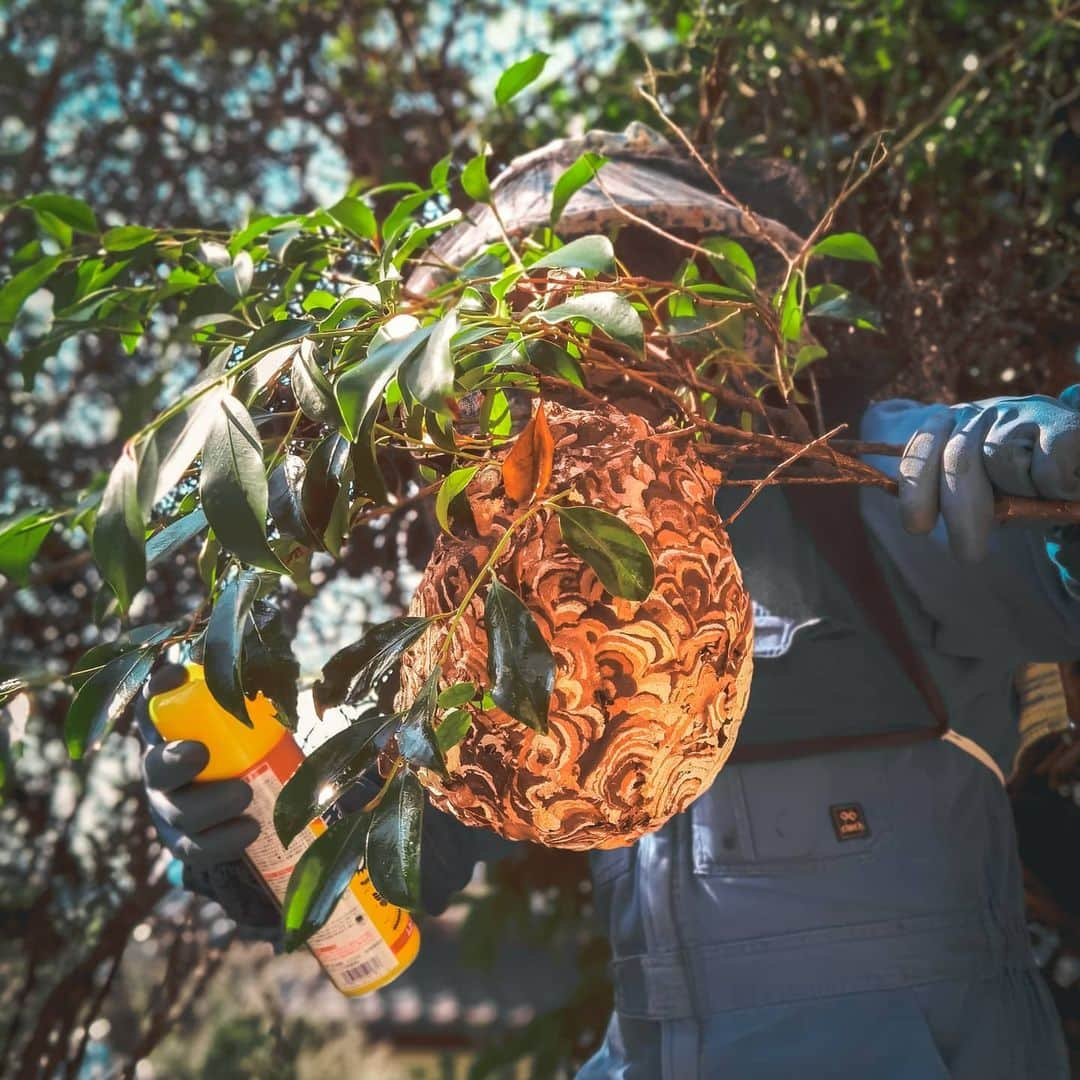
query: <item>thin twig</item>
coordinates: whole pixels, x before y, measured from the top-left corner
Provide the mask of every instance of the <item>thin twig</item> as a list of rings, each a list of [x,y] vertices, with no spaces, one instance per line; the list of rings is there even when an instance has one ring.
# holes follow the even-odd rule
[[[724,521],[725,527],[729,527],[754,500],[763,488],[767,484],[787,468],[816,446],[823,444],[830,438],[845,428],[847,424],[841,424],[801,448],[774,467],[767,476],[755,483],[748,495],[730,516]]]

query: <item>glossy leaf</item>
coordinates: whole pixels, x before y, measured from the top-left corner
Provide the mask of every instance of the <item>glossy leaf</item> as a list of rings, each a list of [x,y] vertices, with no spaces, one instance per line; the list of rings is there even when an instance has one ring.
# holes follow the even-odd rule
[[[317,446],[308,460],[305,475],[302,481],[300,506],[303,517],[321,547],[324,532],[329,524],[345,470],[349,462],[350,450],[348,440],[335,432],[323,439]]]
[[[320,536],[313,531],[303,510],[302,494],[307,468],[305,460],[297,454],[287,454],[271,474],[268,481],[268,506],[270,514],[281,533],[296,540],[307,547],[322,548]]]
[[[133,250],[153,240],[158,236],[156,230],[147,227],[135,225],[129,225],[110,229],[102,236],[102,244],[106,251],[115,252],[124,252]]]
[[[247,711],[240,668],[245,634],[258,587],[258,575],[252,571],[240,571],[222,587],[212,610],[206,630],[204,652],[204,669],[207,687],[214,698],[224,709],[248,726],[252,726]]]
[[[217,269],[214,275],[216,280],[232,297],[239,299],[247,294],[251,286],[254,274],[254,265],[251,255],[246,251],[240,251],[235,257],[230,265]]]
[[[516,503],[530,502],[544,493],[551,480],[554,454],[554,441],[546,416],[544,404],[540,399],[534,416],[519,434],[502,464],[502,477],[507,496]]]
[[[556,226],[567,204],[574,194],[589,183],[606,163],[608,159],[602,155],[587,150],[559,176],[553,188],[550,221],[552,228]]]
[[[380,895],[391,904],[413,911],[419,906],[421,841],[424,795],[416,775],[404,768],[391,781],[385,794],[373,814],[366,847],[366,867],[372,883]]]
[[[520,61],[513,64],[502,72],[495,88],[494,98],[497,105],[504,105],[539,77],[543,71],[549,57],[548,53],[539,51]]]
[[[487,174],[487,157],[486,152],[482,152],[468,161],[461,174],[461,184],[465,194],[477,202],[490,203],[492,196]]]
[[[615,273],[615,257],[612,242],[606,235],[591,235],[578,238],[551,252],[532,263],[529,269],[556,268],[578,269],[598,273]]]
[[[4,283],[0,290],[0,342],[6,342],[18,315],[27,299],[47,282],[51,275],[63,263],[63,255],[57,255],[40,259]]]
[[[837,285],[829,284],[813,288],[809,291],[808,298],[812,306],[806,314],[813,317],[831,319],[844,322],[859,328],[882,332],[881,315],[871,304]]]
[[[431,618],[403,616],[373,626],[358,640],[336,653],[323,668],[320,680],[312,688],[313,700],[317,713],[321,716],[325,710],[348,701],[359,701],[369,694],[391,669],[403,652],[411,646],[435,620]]]
[[[435,731],[436,739],[441,750],[444,755],[452,748],[457,745],[465,738],[472,726],[472,717],[466,710],[459,708],[453,708],[445,713]]]
[[[752,294],[757,282],[756,268],[747,251],[736,241],[722,237],[708,237],[701,242],[701,246],[714,253],[709,261],[719,277],[741,294]]]
[[[437,412],[445,411],[447,399],[452,396],[454,385],[454,367],[451,355],[451,341],[458,328],[458,316],[452,311],[437,322],[427,338],[422,350],[418,350],[401,372],[401,380],[408,393],[427,408]]]
[[[88,234],[95,234],[99,231],[95,214],[89,205],[82,200],[71,196],[52,192],[32,196],[22,200],[22,204],[36,211],[42,211],[51,214],[76,231]]]
[[[260,693],[274,705],[276,721],[291,730],[295,730],[298,723],[298,682],[301,670],[292,650],[291,635],[287,633],[280,606],[272,601],[257,598],[252,606],[251,621],[245,632],[241,668],[241,680],[245,697],[251,699]]]
[[[269,547],[266,537],[268,490],[260,439],[252,419],[242,404],[233,397],[224,397],[211,424],[203,450],[200,486],[202,505],[211,527],[222,546],[246,563],[279,573],[285,569]]]
[[[487,592],[485,603],[485,618],[488,648],[487,669],[491,685],[491,697],[502,710],[536,730],[546,732],[550,700],[554,685],[555,666],[551,651],[532,615],[515,593],[493,580]]]
[[[818,345],[807,345],[798,350],[791,371],[792,376],[796,375],[816,361],[828,355],[827,350]]]
[[[372,240],[378,235],[378,227],[374,212],[361,198],[346,196],[329,208],[328,213],[347,230],[355,235],[367,240]]]
[[[640,315],[625,297],[615,292],[600,291],[581,295],[547,309],[529,312],[530,316],[548,324],[580,320],[587,321],[614,340],[627,345],[639,354],[644,349],[644,336]]]
[[[843,260],[866,262],[881,266],[880,259],[872,243],[862,235],[852,232],[845,232],[827,236],[816,244],[812,250],[815,255],[824,255]]]
[[[800,337],[802,325],[802,312],[799,300],[799,283],[798,278],[793,276],[783,295],[780,311],[780,329],[783,336],[786,340],[795,341]]]
[[[431,331],[429,327],[418,327],[412,317],[400,317],[402,321],[392,320],[381,328],[389,333],[377,343],[373,342],[363,360],[348,369],[338,378],[334,390],[350,440],[355,441],[369,419],[377,412],[387,385],[404,363],[424,345]]]
[[[281,842],[288,846],[307,824],[333,806],[349,787],[374,761],[378,748],[377,739],[399,717],[382,715],[375,715],[361,718],[331,737],[308,755],[279,793],[274,808],[274,825]]]
[[[71,703],[66,716],[64,736],[70,755],[77,760],[89,749],[95,749],[130,706],[146,681],[157,659],[158,646],[171,631],[165,630],[157,635],[151,646],[126,652],[107,663],[81,685]]]
[[[318,362],[317,351],[313,342],[305,340],[293,356],[291,368],[291,385],[298,405],[305,416],[319,423],[335,426],[341,424],[341,417],[333,389]]]
[[[595,571],[604,587],[615,596],[637,601],[644,600],[653,589],[655,572],[652,556],[641,537],[614,514],[588,506],[558,506],[557,512],[564,542]]]
[[[282,344],[302,338],[314,329],[315,323],[310,319],[285,318],[265,324],[253,333],[244,348],[244,359],[249,359],[260,353]]]
[[[436,518],[441,528],[449,534],[451,533],[450,514],[451,507],[455,499],[463,493],[481,466],[469,466],[454,470],[443,481],[436,496],[435,507]]]
[[[300,858],[289,880],[283,905],[284,947],[289,952],[303,944],[327,922],[365,855],[372,814],[358,811],[340,819],[314,840]]]
[[[440,708],[456,708],[470,701],[476,696],[477,688],[475,684],[469,681],[464,681],[456,683],[442,691],[438,697],[438,704]]]
[[[227,394],[225,386],[215,385],[197,398],[190,406],[164,423],[153,435],[154,450],[157,460],[157,472],[152,499],[155,503],[169,493],[177,484],[196,456],[202,449],[209,431],[220,412],[221,403]]]
[[[197,535],[208,527],[208,521],[204,512],[200,507],[172,522],[149,539],[146,544],[146,562],[148,566],[172,556]]]
[[[32,510],[11,517],[0,523],[0,574],[22,586],[28,584],[30,567],[42,543],[55,523],[55,514],[46,510]]]
[[[115,593],[121,611],[126,611],[134,595],[144,584],[146,575],[145,526],[138,491],[138,462],[133,444],[127,443],[110,473],[96,518],[92,536],[92,551],[103,576]]]
[[[410,706],[396,735],[397,751],[412,765],[425,767],[445,776],[446,768],[444,756],[436,737],[434,721],[438,700],[438,684],[442,668],[437,664],[428,675],[421,689]]]

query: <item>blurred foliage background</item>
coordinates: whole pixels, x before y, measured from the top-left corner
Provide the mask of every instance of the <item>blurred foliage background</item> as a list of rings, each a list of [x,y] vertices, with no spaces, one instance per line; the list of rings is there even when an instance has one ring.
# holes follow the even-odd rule
[[[886,264],[870,296],[887,320],[882,347],[906,364],[896,389],[945,401],[1002,392],[1053,392],[1074,380],[1079,128],[1077,9],[1045,0],[764,2],[535,0],[519,6],[479,0],[208,2],[93,0],[10,0],[0,8],[0,191],[6,199],[54,189],[89,200],[103,223],[233,228],[256,213],[301,210],[336,200],[350,183],[421,179],[448,151],[464,162],[487,140],[500,163],[562,135],[660,119],[637,87],[654,85],[660,106],[709,156],[781,157],[798,165],[822,207],[835,195],[861,147],[883,131],[891,162],[844,207],[841,225],[869,236]],[[348,1011],[304,956],[271,962],[264,946],[242,944],[214,907],[177,893],[144,811],[135,738],[112,739],[103,753],[72,764],[60,738],[65,696],[45,691],[14,699],[0,722],[0,1067],[7,1076],[303,1077],[335,1068],[392,1075],[452,1075],[479,1051],[476,1074],[554,1075],[580,1061],[599,1037],[609,1006],[604,945],[591,928],[585,860],[536,850],[476,881],[462,903],[425,930],[429,960],[416,978]],[[195,356],[164,327],[129,356],[116,335],[87,336],[50,359],[31,394],[17,375],[18,334],[1,347],[6,384],[0,399],[0,517],[101,482],[124,440],[195,373]],[[285,608],[306,675],[371,621],[400,611],[430,540],[427,520],[404,513],[379,529],[355,533],[340,564],[325,567],[315,599],[290,593]],[[28,584],[0,579],[0,675],[34,664],[63,674],[86,648],[119,629],[95,626],[91,612],[101,584],[77,539],[48,537]],[[156,604],[200,595],[195,559],[153,569],[137,615],[153,622]],[[553,54],[542,80],[510,105],[497,110],[490,95],[501,68],[539,48]],[[0,221],[0,280],[11,276],[34,241],[23,216]],[[538,972],[533,1000],[508,994],[525,970]]]

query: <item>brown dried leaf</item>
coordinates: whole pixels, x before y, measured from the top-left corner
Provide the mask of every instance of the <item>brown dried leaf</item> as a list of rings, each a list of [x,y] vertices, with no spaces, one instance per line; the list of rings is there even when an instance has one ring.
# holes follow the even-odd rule
[[[502,470],[503,483],[508,497],[515,502],[522,503],[530,501],[544,493],[550,483],[554,453],[554,443],[542,399],[533,418],[520,433],[503,463]]]

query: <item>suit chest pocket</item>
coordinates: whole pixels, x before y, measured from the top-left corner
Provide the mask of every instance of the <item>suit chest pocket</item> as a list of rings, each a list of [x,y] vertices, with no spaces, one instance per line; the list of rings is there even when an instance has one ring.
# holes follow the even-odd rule
[[[889,833],[887,785],[877,756],[857,753],[730,767],[720,773],[713,786],[690,807],[693,872],[700,876],[740,876],[826,869],[837,861],[867,860]]]

